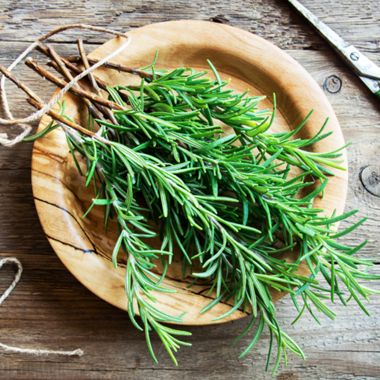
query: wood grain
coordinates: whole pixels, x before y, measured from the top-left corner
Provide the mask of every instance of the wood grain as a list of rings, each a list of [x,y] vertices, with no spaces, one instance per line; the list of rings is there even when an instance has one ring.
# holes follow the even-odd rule
[[[249,342],[244,340],[234,348],[229,343],[243,327],[245,320],[204,328],[192,328],[194,347],[179,354],[180,367],[174,368],[160,350],[160,365],[154,366],[147,354],[143,337],[135,331],[122,312],[100,300],[88,291],[72,277],[54,254],[42,232],[33,203],[30,181],[30,162],[31,146],[26,144],[10,149],[0,149],[0,251],[2,256],[15,255],[23,262],[25,269],[22,281],[12,296],[0,309],[0,341],[11,344],[68,349],[79,347],[85,349],[85,356],[79,359],[33,358],[27,356],[2,354],[0,362],[0,379],[100,379],[174,379],[178,378],[191,379],[195,377],[210,379],[271,379],[270,375],[263,372],[267,343],[264,339],[254,353],[243,361],[236,360],[238,352]],[[369,216],[365,226],[353,234],[347,242],[356,243],[367,237],[370,241],[360,255],[373,258],[379,263],[380,198],[369,194],[361,184],[359,174],[364,166],[378,164],[380,115],[378,105],[356,79],[305,22],[282,1],[268,0],[250,1],[243,8],[239,2],[172,1],[124,2],[72,1],[58,2],[36,1],[3,1],[0,6],[0,61],[6,64],[25,46],[25,42],[56,25],[58,16],[64,17],[68,22],[91,22],[123,28],[140,26],[151,22],[177,18],[193,18],[206,20],[220,15],[230,24],[255,32],[285,49],[307,69],[322,88],[327,76],[337,75],[343,82],[341,90],[334,94],[324,90],[337,115],[347,141],[353,142],[348,149],[349,169],[349,185],[346,209],[360,209],[360,216]],[[370,318],[364,317],[353,304],[348,308],[333,306],[338,315],[335,322],[322,319],[322,326],[318,326],[308,317],[303,319],[293,328],[290,324],[295,315],[288,298],[279,302],[279,313],[282,324],[307,353],[307,361],[298,360],[290,355],[289,367],[280,369],[277,379],[378,379],[380,371],[380,298],[375,296],[369,306],[372,314]],[[305,4],[351,42],[370,53],[369,57],[379,64],[380,38],[378,1],[338,1],[332,6],[329,0],[303,0]],[[21,71],[38,91],[49,96],[52,87],[23,68]],[[25,113],[21,95],[16,91],[11,94],[15,102],[15,114]],[[0,289],[6,288],[11,278],[11,271],[2,271],[0,277]],[[57,48],[71,53],[75,48],[70,44],[57,43]],[[100,36],[90,41],[95,43],[105,41]],[[372,271],[380,273],[378,263]]]

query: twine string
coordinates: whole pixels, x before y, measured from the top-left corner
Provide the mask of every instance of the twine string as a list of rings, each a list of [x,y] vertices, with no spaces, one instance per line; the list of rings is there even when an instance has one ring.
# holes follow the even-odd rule
[[[11,139],[7,133],[0,133],[0,144],[4,146],[11,147],[22,141],[25,137],[31,133],[32,129],[31,123],[38,120],[47,112],[51,110],[53,106],[63,98],[64,94],[70,90],[74,86],[83,78],[107,62],[126,48],[129,44],[131,40],[126,34],[105,28],[92,26],[85,24],[70,24],[56,28],[42,36],[28,46],[11,64],[7,69],[11,71],[21,62],[37,47],[40,42],[44,41],[57,34],[70,29],[84,29],[111,34],[126,39],[119,47],[94,64],[90,66],[76,76],[64,87],[46,104],[40,109],[23,118],[14,118],[10,109],[5,86],[5,75],[0,78],[0,106],[5,118],[0,118],[0,125],[9,126],[17,126],[21,128],[21,132]]]
[[[7,353],[19,353],[32,355],[36,356],[47,355],[72,356],[81,356],[85,353],[81,349],[69,350],[70,351],[62,350],[54,350],[34,348],[27,348],[12,346],[5,344],[0,342],[0,350],[1,350]],[[8,257],[0,259],[0,271],[5,265],[10,264],[16,269],[12,283],[9,286],[3,293],[0,297],[0,306],[6,300],[15,288],[20,280],[22,274],[23,268],[21,262],[17,258],[13,257]]]

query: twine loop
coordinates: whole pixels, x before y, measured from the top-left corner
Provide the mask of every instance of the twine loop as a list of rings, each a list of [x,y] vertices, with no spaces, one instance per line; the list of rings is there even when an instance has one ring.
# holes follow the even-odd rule
[[[82,72],[76,76],[64,87],[47,103],[39,110],[34,112],[26,117],[17,119],[13,117],[10,109],[5,86],[5,75],[0,78],[0,107],[5,118],[0,118],[0,125],[7,126],[18,126],[22,131],[12,139],[7,133],[0,133],[0,144],[7,147],[11,147],[22,141],[25,137],[31,133],[32,129],[32,123],[40,119],[46,113],[51,110],[53,106],[63,98],[64,94],[70,90],[80,80],[98,68],[125,49],[129,44],[131,39],[127,34],[105,28],[84,24],[70,24],[56,28],[40,37],[32,43],[17,57],[7,69],[11,71],[21,62],[42,42],[57,34],[70,29],[82,29],[111,34],[126,40],[116,49],[94,64],[90,66]]]
[[[54,350],[34,348],[27,348],[12,346],[5,344],[0,342],[0,350],[1,350],[7,353],[17,353],[28,354],[36,356],[47,355],[74,356],[81,356],[84,354],[83,350],[79,349],[72,350],[68,351],[64,350]],[[17,258],[13,257],[8,257],[0,259],[0,271],[5,265],[10,264],[15,268],[15,272],[14,277],[12,282],[0,297],[0,306],[6,300],[15,288],[20,280],[23,270],[22,264]]]

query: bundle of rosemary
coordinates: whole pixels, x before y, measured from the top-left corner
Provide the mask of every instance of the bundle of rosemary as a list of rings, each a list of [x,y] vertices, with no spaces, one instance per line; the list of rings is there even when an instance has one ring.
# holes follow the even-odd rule
[[[129,317],[138,330],[144,331],[148,348],[153,360],[157,361],[151,342],[151,332],[158,335],[171,358],[176,363],[175,353],[180,347],[190,344],[182,339],[190,333],[165,324],[181,322],[181,316],[163,314],[155,300],[153,292],[171,292],[161,283],[175,255],[180,255],[185,272],[208,286],[215,299],[200,312],[204,313],[220,302],[229,302],[232,308],[221,319],[239,309],[248,310],[251,314],[250,321],[240,336],[250,334],[252,338],[240,357],[247,355],[256,344],[265,328],[270,332],[270,344],[267,367],[272,350],[272,342],[276,341],[275,371],[289,350],[304,358],[303,350],[281,329],[273,298],[273,291],[289,293],[298,312],[297,321],[306,309],[316,318],[315,309],[334,319],[334,314],[325,303],[325,299],[339,300],[344,304],[353,298],[366,313],[362,300],[376,292],[360,284],[360,280],[370,280],[380,278],[360,269],[359,265],[370,266],[372,262],[354,256],[366,243],[351,248],[337,240],[359,226],[363,219],[338,233],[333,225],[356,212],[327,216],[313,206],[314,199],[322,195],[332,168],[339,168],[340,151],[321,153],[310,152],[307,148],[331,135],[323,127],[315,136],[305,139],[297,137],[308,118],[290,132],[271,133],[269,129],[275,117],[275,110],[263,110],[258,107],[262,97],[232,91],[220,77],[214,66],[208,61],[214,76],[188,68],[157,70],[154,64],[140,70],[117,67],[111,67],[138,75],[141,79],[139,86],[109,86],[91,76],[95,94],[75,86],[72,91],[85,99],[88,106],[91,126],[98,125],[96,132],[77,124],[62,113],[49,112],[54,119],[44,131],[26,139],[30,141],[41,137],[60,125],[66,132],[67,142],[76,163],[78,153],[86,160],[87,170],[83,173],[78,163],[78,170],[86,179],[86,187],[93,183],[96,194],[86,216],[94,206],[104,206],[105,224],[113,217],[117,220],[119,235],[111,258],[116,268],[121,255],[126,259],[125,280]],[[72,74],[81,70],[75,63],[79,59],[59,57],[52,49],[40,48],[54,60],[52,64],[69,80]],[[62,88],[66,82],[43,69],[31,59],[26,64]],[[294,262],[285,261],[282,254],[291,250],[298,256]],[[308,266],[310,276],[301,275],[298,271],[300,264]],[[41,106],[39,98],[27,91],[33,105]],[[162,246],[154,248],[151,243],[158,235]],[[163,267],[162,274],[157,274],[157,262]],[[100,88],[107,91],[108,99],[104,98]],[[295,167],[298,175],[290,175]],[[230,132],[225,133],[225,126],[230,127]]]

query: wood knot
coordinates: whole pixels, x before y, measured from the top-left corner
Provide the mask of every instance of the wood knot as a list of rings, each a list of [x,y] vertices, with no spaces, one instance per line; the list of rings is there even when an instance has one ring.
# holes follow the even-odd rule
[[[281,373],[277,375],[276,380],[298,380],[299,378],[295,373],[291,372],[284,372],[286,373]]]
[[[360,179],[364,187],[367,191],[373,195],[380,197],[380,166],[378,165],[369,165],[362,170],[360,174]]]
[[[325,80],[323,84],[323,88],[328,92],[334,94],[340,92],[340,91],[342,87],[342,80],[336,75],[329,75]]]
[[[230,21],[228,17],[224,15],[219,15],[209,18],[209,22],[210,21],[217,23],[228,24]]]

